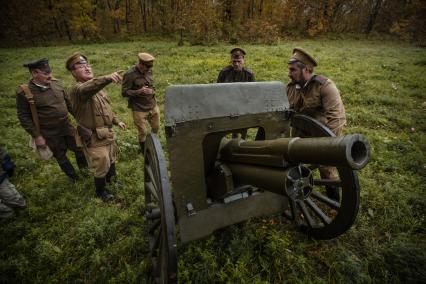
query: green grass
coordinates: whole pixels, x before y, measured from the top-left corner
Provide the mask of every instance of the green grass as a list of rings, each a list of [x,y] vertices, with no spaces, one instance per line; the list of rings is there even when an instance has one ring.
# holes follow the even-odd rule
[[[363,133],[369,141],[372,149],[371,163],[359,173],[361,187],[361,206],[357,220],[352,229],[337,239],[326,241],[316,241],[306,237],[280,216],[251,220],[218,231],[208,238],[179,246],[179,276],[182,283],[284,283],[426,283],[426,249],[425,235],[426,129],[426,50],[402,43],[389,41],[322,40],[285,43],[273,46],[244,45],[248,54],[247,66],[255,72],[258,81],[269,80],[287,81],[286,62],[294,46],[301,46],[314,54],[320,62],[316,72],[334,80],[341,91],[349,123],[344,133]],[[134,42],[17,49],[0,49],[0,137],[17,164],[16,175],[11,180],[26,198],[29,206],[14,219],[0,224],[0,282],[99,282],[144,282],[150,262],[148,255],[146,225],[143,215],[143,158],[137,155],[138,146],[136,132],[125,100],[121,98],[119,86],[107,86],[115,112],[130,126],[129,130],[118,133],[119,157],[118,174],[123,187],[113,187],[113,192],[120,200],[119,204],[106,205],[95,198],[91,177],[87,176],[75,185],[69,183],[54,161],[44,162],[37,160],[27,146],[28,136],[20,126],[16,117],[15,102],[15,88],[28,80],[29,74],[22,64],[29,60],[48,56],[55,75],[68,88],[73,80],[64,67],[66,58],[76,50],[88,55],[96,74],[101,75],[129,67],[136,62],[136,53],[144,51],[152,53],[157,57],[154,72],[161,111],[166,87],[173,84],[208,83],[215,82],[219,70],[228,63],[229,45],[178,47],[175,42],[139,40]],[[161,140],[165,148],[165,139],[162,131]]]

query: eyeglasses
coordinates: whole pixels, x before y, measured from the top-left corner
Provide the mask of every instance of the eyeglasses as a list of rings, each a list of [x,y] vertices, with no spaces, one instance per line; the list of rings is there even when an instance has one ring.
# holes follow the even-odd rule
[[[90,69],[91,67],[91,65],[89,64],[75,64],[74,67],[74,69],[86,69],[84,68]]]

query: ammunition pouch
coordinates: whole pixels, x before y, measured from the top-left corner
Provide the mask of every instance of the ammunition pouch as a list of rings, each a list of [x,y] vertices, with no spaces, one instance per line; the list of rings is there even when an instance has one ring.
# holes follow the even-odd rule
[[[91,139],[93,132],[93,130],[82,126],[80,125],[78,125],[77,128],[77,132],[81,139],[81,141],[85,146],[89,147],[91,143]]]
[[[111,127],[99,127],[95,129],[97,137],[97,138],[101,140],[106,139],[114,139],[114,132],[113,132]]]

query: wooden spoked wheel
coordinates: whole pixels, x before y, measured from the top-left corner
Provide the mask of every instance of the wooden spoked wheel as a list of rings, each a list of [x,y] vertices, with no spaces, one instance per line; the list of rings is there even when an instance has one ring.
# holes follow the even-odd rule
[[[175,235],[175,220],[171,189],[167,172],[166,160],[159,140],[157,134],[149,134],[146,139],[145,146],[144,186],[145,196],[146,218],[148,223],[149,249],[152,261],[152,268],[151,279],[153,283],[177,283],[177,245]]]
[[[348,230],[354,224],[359,208],[360,190],[359,183],[356,171],[349,168],[341,167],[332,169],[336,174],[331,178],[325,178],[324,171],[330,170],[330,167],[326,168],[322,165],[299,165],[299,170],[289,172],[289,181],[312,179],[309,187],[301,190],[302,194],[295,195],[288,198],[290,211],[285,214],[298,225],[302,231],[317,239],[330,239],[339,236]],[[296,114],[291,119],[292,133],[300,137],[331,137],[336,136],[329,129],[317,121],[307,116]]]

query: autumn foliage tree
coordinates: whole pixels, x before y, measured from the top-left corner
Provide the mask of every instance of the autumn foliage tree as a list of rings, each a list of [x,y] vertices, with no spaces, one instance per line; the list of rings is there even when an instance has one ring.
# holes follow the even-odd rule
[[[4,42],[25,42],[35,44],[40,44],[53,40],[77,41],[82,40],[89,41],[138,35],[176,36],[182,43],[184,39],[194,44],[208,44],[219,40],[232,42],[245,41],[273,44],[283,37],[315,37],[332,33],[393,34],[404,39],[424,43],[426,36],[426,1],[422,0],[320,0],[316,1],[302,0],[76,0],[18,0],[10,1],[3,0],[1,5],[0,40]]]

